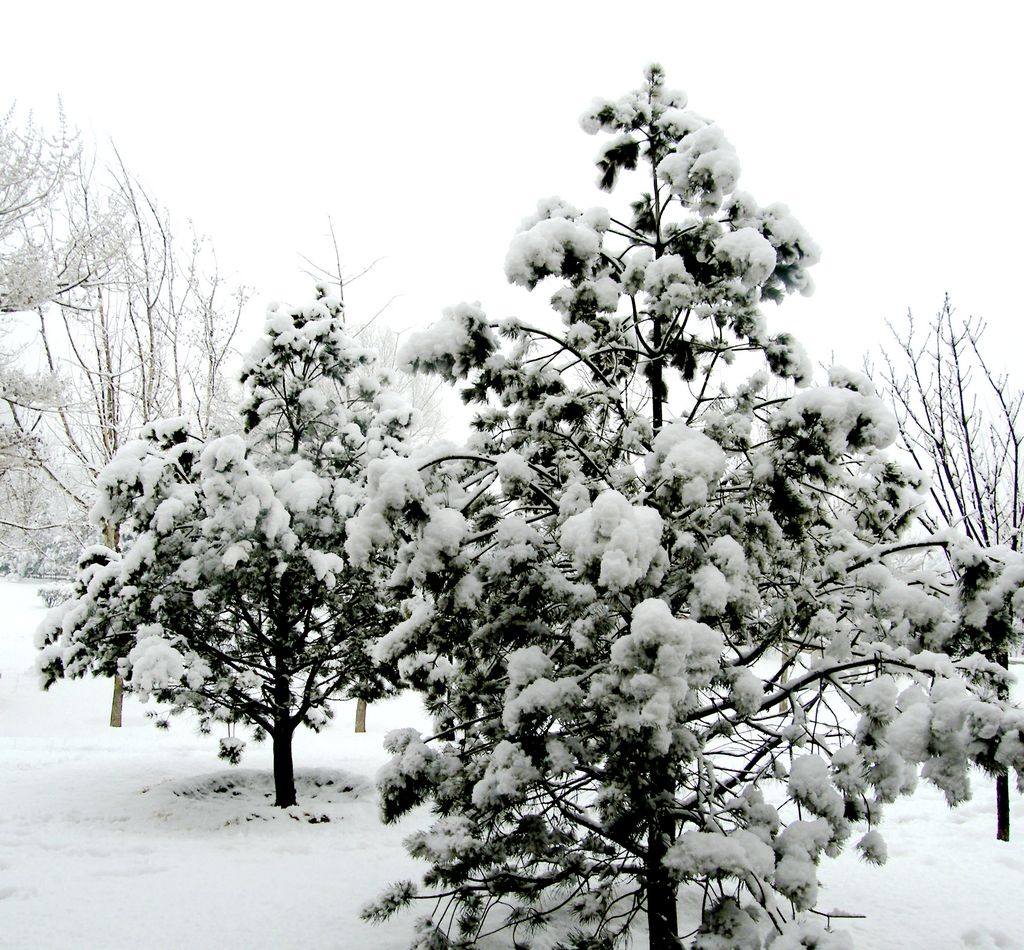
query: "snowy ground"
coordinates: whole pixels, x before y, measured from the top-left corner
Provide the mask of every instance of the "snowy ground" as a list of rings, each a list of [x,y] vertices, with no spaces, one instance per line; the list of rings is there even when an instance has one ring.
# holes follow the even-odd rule
[[[161,732],[144,715],[146,707],[127,697],[124,729],[109,729],[109,682],[61,682],[46,695],[38,690],[31,633],[44,611],[33,584],[0,581],[0,936],[0,947],[117,950],[121,948],[234,948],[396,950],[409,944],[410,920],[376,928],[358,921],[357,909],[390,881],[417,874],[400,843],[414,825],[385,828],[379,823],[371,782],[383,758],[381,735],[393,727],[423,724],[423,713],[411,696],[371,706],[367,735],[351,734],[352,709],[343,706],[334,725],[319,736],[306,732],[295,739],[300,805],[285,816],[268,805],[270,749],[250,744],[241,767],[233,769],[215,758],[216,736],[202,737],[182,718]],[[1013,796],[1016,840],[1005,846],[995,843],[992,785],[979,778],[974,801],[952,812],[930,787],[890,810],[884,830],[891,860],[881,869],[867,867],[852,855],[822,865],[822,910],[836,908],[868,916],[845,924],[861,950],[904,948],[1024,948],[1024,799]]]

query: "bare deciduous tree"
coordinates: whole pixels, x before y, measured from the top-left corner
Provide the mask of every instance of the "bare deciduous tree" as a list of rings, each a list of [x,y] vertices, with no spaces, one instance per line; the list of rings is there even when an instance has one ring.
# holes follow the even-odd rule
[[[947,296],[933,321],[922,329],[909,313],[905,327],[889,324],[895,346],[885,353],[882,371],[897,418],[902,443],[918,467],[930,477],[930,507],[922,519],[932,532],[944,529],[962,532],[981,548],[1007,548],[1015,552],[1021,550],[1021,529],[1024,522],[1024,473],[1021,447],[1024,443],[1023,392],[1013,387],[1007,374],[997,372],[985,358],[980,344],[985,330],[984,322],[978,318],[959,319]],[[990,623],[979,642],[964,643],[967,652],[977,649],[1006,668],[1018,632],[1002,623]],[[997,805],[997,839],[1009,841],[1010,829],[1008,776],[1004,770],[996,775]],[[959,581],[962,577],[964,566],[951,557],[947,567]]]
[[[36,504],[35,518],[8,518],[4,525],[24,546],[52,508],[55,491],[69,510],[65,526],[81,525],[92,500],[96,475],[144,424],[160,417],[186,416],[194,433],[203,436],[219,424],[231,402],[224,371],[246,296],[244,290],[232,290],[220,276],[208,241],[193,234],[184,246],[175,236],[168,213],[128,170],[115,148],[110,168],[103,168],[67,133],[62,116],[59,135],[50,139],[30,121],[18,129],[11,110],[0,123],[0,313],[32,314],[37,325],[38,361],[46,373],[38,378],[15,372],[15,357],[0,362],[0,394],[8,412],[0,430],[0,455],[25,477],[38,480],[34,492],[8,478],[3,499]],[[120,723],[119,691],[116,683],[111,725]],[[108,527],[105,544],[118,548],[117,529]],[[52,496],[37,489],[42,475]]]
[[[31,114],[19,125],[13,105],[0,119],[0,313],[17,313],[66,293],[87,281],[88,275],[80,266],[80,236],[74,228],[65,229],[59,248],[49,247],[40,240],[38,222],[47,216],[65,184],[72,176],[81,151],[77,136],[68,131],[63,112],[59,111],[57,134],[49,135],[35,123]]]

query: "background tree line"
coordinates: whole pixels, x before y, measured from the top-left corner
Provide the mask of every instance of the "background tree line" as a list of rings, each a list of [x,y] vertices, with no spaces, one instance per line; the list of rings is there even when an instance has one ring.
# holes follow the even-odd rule
[[[105,150],[85,146],[61,115],[56,133],[48,134],[29,116],[20,121],[12,107],[0,128],[0,314],[5,315],[5,345],[0,358],[0,387],[7,412],[0,428],[3,532],[0,537],[6,563],[41,573],[67,573],[88,533],[83,518],[93,499],[96,475],[145,422],[168,416],[187,415],[198,432],[207,432],[222,420],[231,395],[226,370],[246,293],[220,277],[211,243],[188,226],[179,228],[157,198],[129,170],[113,146]]]

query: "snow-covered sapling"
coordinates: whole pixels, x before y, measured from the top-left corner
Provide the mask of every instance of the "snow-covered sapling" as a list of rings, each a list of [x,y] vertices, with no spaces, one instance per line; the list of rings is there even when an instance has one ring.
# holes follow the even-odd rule
[[[331,700],[348,694],[370,699],[385,687],[380,668],[369,657],[369,647],[395,623],[379,579],[386,550],[354,567],[344,554],[345,526],[363,507],[368,463],[402,454],[411,408],[389,391],[387,375],[374,369],[372,355],[346,336],[341,302],[320,287],[315,301],[303,307],[270,306],[264,335],[243,365],[242,433],[201,440],[189,434],[184,419],[152,423],[102,471],[94,520],[121,526],[124,553],[94,547],[83,559],[72,599],[49,614],[38,635],[45,684],[61,676],[120,672],[131,691],[198,712],[202,720],[245,721],[273,740],[276,805],[295,804],[291,737],[300,724],[317,730],[332,716]],[[240,739],[222,743],[222,756],[237,762]]]

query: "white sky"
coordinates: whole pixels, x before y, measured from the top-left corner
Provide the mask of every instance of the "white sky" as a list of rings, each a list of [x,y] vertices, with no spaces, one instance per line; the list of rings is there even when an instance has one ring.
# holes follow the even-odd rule
[[[429,324],[444,305],[478,298],[495,318],[518,310],[525,294],[506,287],[501,269],[509,236],[539,198],[557,193],[580,207],[601,203],[591,162],[600,142],[580,132],[576,118],[594,96],[615,97],[639,85],[646,62],[662,61],[671,86],[687,90],[692,108],[722,124],[745,169],[740,184],[761,202],[786,201],[824,250],[813,298],[788,302],[772,318],[773,328],[794,331],[817,360],[859,365],[864,348],[884,338],[883,319],[899,319],[910,305],[923,320],[933,313],[947,290],[960,310],[985,316],[1008,369],[1022,338],[1019,284],[1022,269],[1021,112],[1023,13],[1011,3],[605,3],[292,3],[125,4],[93,2],[6,5],[2,17],[0,107],[10,99],[46,120],[59,93],[72,122],[97,138],[113,137],[129,166],[182,224],[189,217],[214,240],[223,270],[257,288],[250,333],[268,299],[302,300],[308,285],[298,253],[330,263],[326,216],[333,217],[350,272],[383,255],[385,260],[348,294],[352,320],[399,294],[388,315],[397,328]]]

